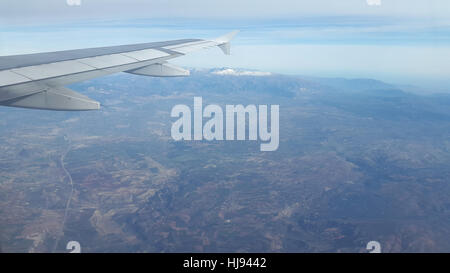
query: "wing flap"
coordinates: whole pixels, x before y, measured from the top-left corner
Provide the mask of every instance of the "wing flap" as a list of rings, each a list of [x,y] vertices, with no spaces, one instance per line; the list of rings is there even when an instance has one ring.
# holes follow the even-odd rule
[[[140,61],[144,61],[159,58],[168,56],[170,55],[166,53],[158,50],[152,49],[149,49],[145,50],[135,51],[123,53],[121,54],[135,59]]]
[[[26,76],[20,75],[9,70],[4,70],[6,71],[0,71],[0,86],[4,86],[18,84],[27,82],[31,81],[31,79],[24,77]]]
[[[81,63],[74,60],[70,61],[65,61],[39,65],[12,69],[11,71],[15,73],[26,77],[33,80],[38,80],[55,77],[63,75],[73,74],[87,71],[95,69],[92,67],[82,63]]]
[[[1,105],[7,106],[38,109],[49,110],[76,111],[96,110],[100,109],[100,103],[74,91],[63,87],[48,88],[42,91],[30,94],[5,101],[0,102]]]
[[[116,66],[124,65],[132,63],[137,62],[137,60],[132,58],[133,57],[128,57],[122,54],[113,54],[109,55],[106,55],[86,58],[78,59],[77,61],[84,64],[88,65],[97,69],[101,69]]]
[[[217,43],[213,41],[199,41],[201,42],[196,42],[179,45],[166,47],[164,48],[172,50],[179,53],[185,54],[202,49],[203,49],[215,46],[217,45]]]
[[[131,70],[125,72],[133,74],[140,75],[158,77],[173,77],[186,76],[190,75],[190,74],[189,70],[186,70],[180,67],[167,63],[156,63],[158,64],[154,64],[140,68]]]

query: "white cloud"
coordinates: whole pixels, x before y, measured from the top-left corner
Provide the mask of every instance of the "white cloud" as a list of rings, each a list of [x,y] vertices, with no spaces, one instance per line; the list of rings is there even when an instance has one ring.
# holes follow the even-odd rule
[[[66,123],[70,123],[77,122],[79,121],[79,118],[70,118],[72,119],[68,119],[62,122]]]
[[[212,72],[212,74],[221,75],[242,76],[269,76],[273,74],[269,72],[253,71],[238,71],[228,68],[230,69],[225,69]]]
[[[370,6],[380,6],[381,4],[381,0],[366,0],[367,4]]]
[[[80,6],[81,4],[81,0],[66,0],[67,5],[72,6]]]

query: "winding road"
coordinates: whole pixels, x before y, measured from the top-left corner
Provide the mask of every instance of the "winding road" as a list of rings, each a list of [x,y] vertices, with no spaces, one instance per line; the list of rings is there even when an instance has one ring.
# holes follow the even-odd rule
[[[70,207],[70,205],[74,190],[73,181],[71,175],[65,167],[64,160],[65,157],[71,149],[71,142],[69,138],[69,140],[68,147],[65,153],[62,154],[60,158],[60,164],[62,168],[65,173],[64,177],[68,177],[69,179],[71,189],[69,197],[66,203],[64,214],[64,216],[61,228],[62,234],[64,231],[65,223],[68,215],[68,211]],[[53,252],[55,252],[57,245],[58,247],[59,240],[62,235],[57,238],[53,250]]]

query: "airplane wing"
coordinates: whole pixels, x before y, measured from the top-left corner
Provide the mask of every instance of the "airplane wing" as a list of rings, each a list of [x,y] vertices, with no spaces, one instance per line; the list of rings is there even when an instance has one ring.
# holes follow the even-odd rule
[[[168,63],[167,60],[198,50],[218,46],[226,54],[230,54],[230,41],[238,31],[235,31],[212,40],[190,39],[107,47],[63,51],[0,57],[0,105],[6,106],[52,110],[78,111],[85,110],[96,110],[100,109],[100,103],[65,87],[68,84],[119,72],[125,72],[139,75],[163,77],[178,76],[189,76],[189,71]]]

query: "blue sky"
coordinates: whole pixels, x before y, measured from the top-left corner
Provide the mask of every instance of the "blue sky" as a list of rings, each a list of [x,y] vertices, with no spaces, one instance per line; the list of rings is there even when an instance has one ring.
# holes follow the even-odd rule
[[[151,1],[135,0],[81,0],[81,5],[67,5],[78,0],[48,0],[34,1],[26,0],[12,1],[0,0],[0,55],[6,55],[100,46],[124,44],[183,38],[211,38],[235,29],[242,30],[232,43],[232,56],[225,56],[218,50],[197,52],[173,61],[177,64],[193,67],[210,67],[225,66],[247,68],[273,72],[319,76],[373,78],[395,83],[412,84],[431,87],[435,90],[446,91],[450,85],[450,1],[444,0],[417,1],[413,0],[379,0],[253,1],[218,1],[194,0],[190,1],[166,0]]]

